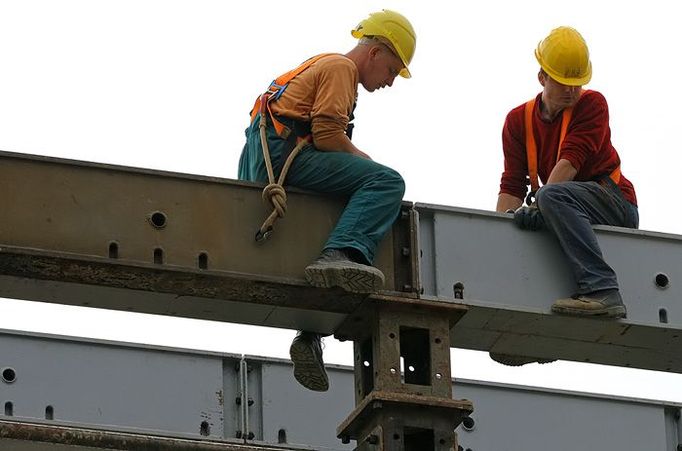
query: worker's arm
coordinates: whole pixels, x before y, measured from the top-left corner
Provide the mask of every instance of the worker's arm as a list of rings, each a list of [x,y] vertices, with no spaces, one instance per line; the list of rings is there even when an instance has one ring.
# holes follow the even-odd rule
[[[577,172],[577,171],[568,160],[560,159],[555,166],[551,173],[547,183],[548,184],[556,183],[573,180]],[[509,210],[515,210],[523,204],[523,200],[515,196],[505,193],[499,193],[496,211],[501,212],[505,212]]]
[[[515,210],[523,204],[523,200],[512,195],[505,193],[500,193],[498,197],[496,212],[505,212],[509,210]]]
[[[526,166],[527,162],[524,137],[523,132],[524,128],[523,119],[523,109],[515,108],[506,116],[502,134],[502,139],[504,159],[504,170],[501,177],[499,193],[497,201],[496,211],[501,212],[518,209],[522,204],[527,191],[527,170]]]
[[[572,181],[576,175],[577,171],[570,161],[564,159],[560,159],[556,164],[553,169],[548,179],[547,184],[558,183],[568,181]]]
[[[310,114],[311,120],[311,129],[314,146],[321,151],[343,152],[369,159],[367,155],[355,146],[345,133],[349,123],[357,96],[358,74],[357,68],[353,62],[347,58],[340,56],[336,57],[324,58],[318,64],[317,88]]]
[[[314,144],[317,149],[323,151],[339,151],[348,153],[365,158],[371,159],[367,154],[363,152],[355,146],[345,133],[338,133],[334,135],[326,137],[324,140],[318,139],[314,139]]]

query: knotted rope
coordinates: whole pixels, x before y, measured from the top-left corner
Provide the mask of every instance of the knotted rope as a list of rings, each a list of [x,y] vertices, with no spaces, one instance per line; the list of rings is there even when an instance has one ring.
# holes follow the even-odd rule
[[[261,141],[263,150],[263,154],[269,181],[268,185],[263,189],[262,198],[264,202],[269,203],[273,206],[273,210],[257,232],[255,238],[258,242],[266,240],[271,234],[276,220],[283,217],[286,212],[287,206],[287,197],[286,192],[283,186],[288,171],[294,159],[303,147],[310,142],[310,138],[301,139],[290,153],[285,162],[277,180],[275,178],[267,140],[266,125],[266,108],[261,108],[259,128]],[[261,98],[262,105],[267,102],[267,98]]]

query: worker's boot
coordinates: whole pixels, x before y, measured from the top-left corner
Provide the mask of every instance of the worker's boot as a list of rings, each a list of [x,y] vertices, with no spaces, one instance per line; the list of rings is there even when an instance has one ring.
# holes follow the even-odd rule
[[[542,364],[551,363],[556,361],[556,359],[551,359],[530,357],[510,354],[497,353],[493,352],[489,352],[490,358],[495,361],[504,365],[511,366],[520,366],[531,363],[535,363]]]
[[[329,380],[324,365],[322,357],[321,336],[311,332],[299,331],[292,343],[290,349],[290,356],[294,366],[294,378],[303,386],[314,391],[327,391],[329,387]]]
[[[318,287],[329,288],[338,286],[347,291],[357,293],[373,293],[381,289],[384,284],[384,275],[379,269],[353,260],[346,251],[339,249],[325,249],[316,260],[305,268],[306,278],[311,285]]]
[[[618,289],[606,289],[584,294],[577,294],[569,298],[556,300],[552,306],[552,312],[556,313],[579,316],[592,316],[612,318],[625,318],[627,313]]]

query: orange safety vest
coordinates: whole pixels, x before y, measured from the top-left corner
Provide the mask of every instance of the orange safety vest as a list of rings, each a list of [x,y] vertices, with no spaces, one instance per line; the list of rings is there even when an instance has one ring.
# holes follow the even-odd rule
[[[271,119],[276,132],[280,137],[287,131],[287,127],[275,118],[270,108],[270,103],[277,100],[283,93],[291,80],[310,67],[313,63],[326,56],[333,55],[333,53],[323,53],[310,58],[294,69],[276,78],[270,85],[264,94],[258,97],[251,112],[251,120],[252,122],[262,109],[266,109]]]
[[[539,182],[537,166],[538,161],[537,156],[537,148],[534,136],[533,127],[533,112],[536,100],[534,97],[525,104],[525,118],[526,149],[528,168],[528,172],[530,180],[531,190],[532,195],[539,189]],[[562,116],[562,121],[556,161],[560,160],[561,146],[565,137],[567,129],[573,113],[573,107],[564,109]],[[620,165],[608,176],[618,185],[621,177]],[[583,90],[580,95],[582,96],[585,91]]]

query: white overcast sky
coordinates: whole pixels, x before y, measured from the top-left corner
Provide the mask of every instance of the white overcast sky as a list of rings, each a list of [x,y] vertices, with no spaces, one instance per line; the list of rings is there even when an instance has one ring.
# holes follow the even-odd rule
[[[356,44],[349,31],[370,12],[389,7],[409,17],[418,33],[418,43],[409,80],[397,79],[393,87],[370,95],[360,88],[354,143],[378,161],[400,170],[407,182],[406,200],[483,209],[494,209],[502,166],[501,129],[506,112],[540,92],[533,48],[554,26],[572,25],[582,33],[590,47],[594,71],[590,88],[603,92],[610,105],[612,140],[621,155],[623,172],[635,185],[640,203],[641,229],[682,234],[678,202],[681,150],[679,106],[682,102],[679,20],[674,1],[569,2],[488,0],[447,2],[423,1],[294,1],[286,3],[265,0],[250,2],[183,0],[47,0],[0,0],[0,150],[231,178],[235,178],[251,103],[273,78],[315,53],[334,51],[344,53]],[[25,330],[229,352],[286,357],[292,332],[210,322],[2,300],[0,304],[0,328]],[[561,362],[556,364],[512,369],[493,364],[483,352],[453,351],[454,376],[682,402],[682,375]],[[352,364],[352,347],[327,339],[327,362]]]

